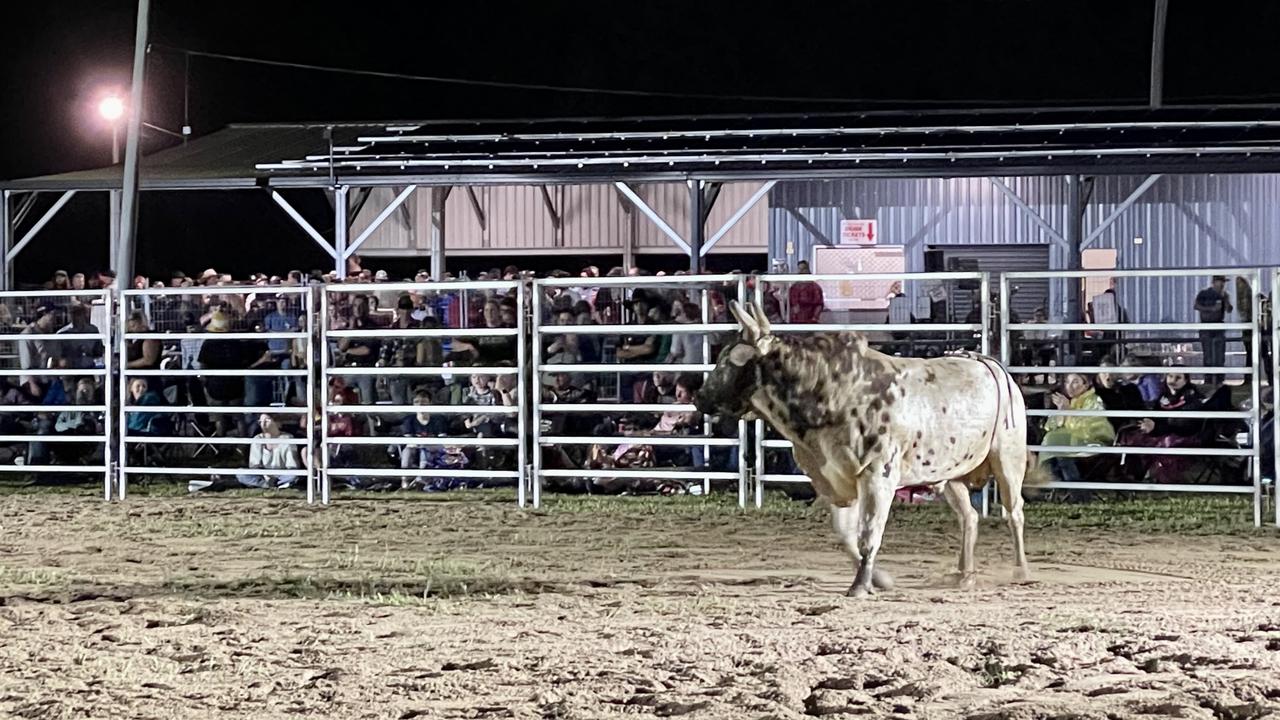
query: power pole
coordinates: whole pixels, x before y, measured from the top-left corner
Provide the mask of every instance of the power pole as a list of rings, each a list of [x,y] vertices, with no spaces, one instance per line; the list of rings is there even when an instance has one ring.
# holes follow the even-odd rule
[[[1157,109],[1161,107],[1163,98],[1164,46],[1167,8],[1169,0],[1156,0],[1152,40],[1151,70],[1150,81],[1150,109]]]
[[[148,31],[149,0],[139,0],[130,104],[129,108],[125,159],[123,177],[123,186],[118,253],[117,257],[113,259],[120,287],[129,287],[132,282],[137,230],[140,140],[143,106],[143,93]]]

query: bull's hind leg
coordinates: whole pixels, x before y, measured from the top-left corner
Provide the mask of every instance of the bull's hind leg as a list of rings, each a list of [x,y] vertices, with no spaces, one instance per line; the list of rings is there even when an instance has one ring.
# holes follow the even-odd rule
[[[1031,578],[1025,551],[1024,534],[1024,521],[1022,488],[1028,466],[1028,457],[1024,443],[1009,443],[1010,447],[999,449],[992,453],[991,460],[992,470],[995,477],[1002,505],[1007,515],[1008,526],[1011,532],[1015,559],[1014,581],[1024,582]]]
[[[860,505],[855,501],[852,505],[845,507],[832,505],[832,518],[835,531],[840,538],[846,550],[852,556],[855,573],[861,568],[862,556],[858,546],[858,540],[861,524]],[[875,588],[882,589],[892,589],[894,585],[893,579],[886,571],[879,569],[874,569],[872,575],[872,583]]]
[[[964,479],[948,481],[942,490],[949,504],[958,517],[960,528],[960,542],[958,586],[965,589],[973,588],[976,581],[975,549],[979,523],[979,515],[972,505],[968,484]]]

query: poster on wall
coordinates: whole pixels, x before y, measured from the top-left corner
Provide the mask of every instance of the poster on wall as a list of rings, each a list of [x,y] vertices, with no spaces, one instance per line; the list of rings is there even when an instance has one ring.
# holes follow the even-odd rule
[[[855,276],[860,274],[905,273],[905,259],[902,246],[856,247],[834,246],[814,246],[813,273],[822,275],[829,274]],[[897,280],[861,280],[853,277],[836,281],[820,281],[827,310],[875,310],[888,308],[889,300]]]
[[[843,219],[840,225],[839,245],[875,245],[879,243],[878,221],[874,219]]]

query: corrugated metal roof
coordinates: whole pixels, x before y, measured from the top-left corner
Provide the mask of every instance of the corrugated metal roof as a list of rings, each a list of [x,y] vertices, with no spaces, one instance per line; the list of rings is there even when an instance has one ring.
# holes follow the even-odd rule
[[[1270,106],[1245,107],[1056,109],[646,118],[235,125],[143,159],[141,175],[143,189],[327,186],[331,175],[348,185],[580,183],[614,180],[648,181],[840,177],[1026,175],[1076,173],[1111,174],[1150,172],[1268,172],[1280,170],[1280,109]],[[120,169],[114,167],[8,182],[2,187],[20,190],[105,189],[120,185]]]

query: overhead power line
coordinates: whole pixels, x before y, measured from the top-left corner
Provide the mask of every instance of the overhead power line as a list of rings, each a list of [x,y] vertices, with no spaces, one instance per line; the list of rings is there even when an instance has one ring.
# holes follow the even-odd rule
[[[388,79],[466,86],[567,93],[612,95],[638,97],[658,97],[724,101],[808,103],[813,104],[828,103],[854,105],[941,105],[962,103],[972,105],[1004,105],[1024,103],[1026,99],[958,99],[950,98],[943,100],[831,97],[809,96],[743,95],[609,88],[513,82],[442,76],[413,74],[303,63],[204,51],[154,44],[153,48],[191,56],[309,71],[324,72]],[[1098,98],[1065,98],[1052,101],[1060,103],[1096,102]],[[1111,101],[1142,100],[1146,97],[1133,96],[1128,98],[1112,97]]]

